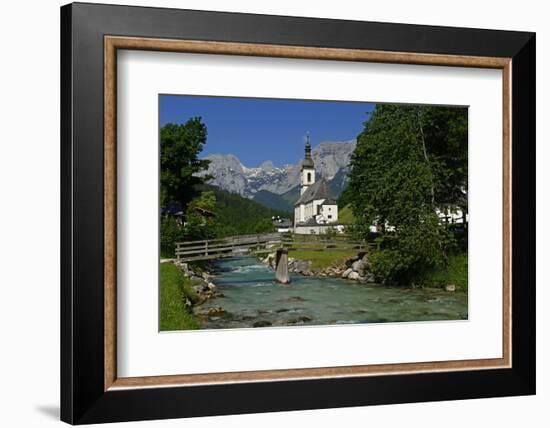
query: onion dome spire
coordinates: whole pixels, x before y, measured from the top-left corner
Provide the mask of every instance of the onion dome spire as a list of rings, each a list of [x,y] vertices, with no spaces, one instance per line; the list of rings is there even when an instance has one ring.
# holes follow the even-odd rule
[[[305,138],[305,157],[303,162],[302,163],[302,168],[314,168],[314,165],[313,160],[311,155],[311,151],[310,136],[309,131],[308,131]]]

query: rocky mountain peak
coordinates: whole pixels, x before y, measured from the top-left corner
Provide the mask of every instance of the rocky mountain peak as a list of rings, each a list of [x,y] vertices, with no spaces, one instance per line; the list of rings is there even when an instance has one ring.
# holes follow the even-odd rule
[[[205,157],[207,159],[211,161],[211,164],[214,164],[218,167],[220,167],[225,170],[231,170],[240,172],[244,172],[244,167],[240,161],[239,158],[232,154],[213,154]]]
[[[251,198],[259,191],[263,190],[280,195],[296,187],[299,183],[301,160],[295,164],[289,164],[278,168],[269,160],[264,161],[259,167],[251,168],[244,166],[238,158],[231,154],[212,154],[204,158],[211,161],[207,173],[214,177],[210,183],[223,189]],[[356,144],[355,140],[340,142],[322,142],[312,149],[312,154],[316,171],[319,176],[331,181],[339,171],[347,171],[347,167]]]
[[[272,161],[270,160],[265,160],[258,168],[261,170],[263,170],[267,172],[273,171],[276,169]]]
[[[334,177],[341,168],[346,168],[349,164],[351,157],[356,145],[356,140],[352,140],[345,142],[322,142],[313,149],[312,155],[315,165],[316,170],[320,173],[323,178],[330,180]]]

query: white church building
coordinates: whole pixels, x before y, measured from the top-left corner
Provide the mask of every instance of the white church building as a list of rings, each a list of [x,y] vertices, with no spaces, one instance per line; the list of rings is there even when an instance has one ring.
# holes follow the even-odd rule
[[[301,234],[315,234],[324,233],[331,229],[337,229],[338,213],[338,206],[327,181],[322,178],[316,182],[316,177],[314,163],[311,154],[311,147],[309,133],[306,137],[305,150],[305,157],[302,163],[300,178],[300,196],[295,204],[294,219],[294,233]]]

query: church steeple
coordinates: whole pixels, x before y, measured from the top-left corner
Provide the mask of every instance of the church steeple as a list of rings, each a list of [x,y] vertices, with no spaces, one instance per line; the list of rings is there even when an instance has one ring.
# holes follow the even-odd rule
[[[311,185],[315,182],[315,174],[314,163],[311,154],[311,149],[310,136],[308,131],[305,138],[305,155],[304,159],[302,163],[301,172],[301,188],[300,193],[303,194],[307,189]]]
[[[314,168],[314,165],[313,160],[311,156],[311,151],[310,136],[308,131],[305,138],[305,157],[303,162],[302,163],[302,170],[305,168]]]

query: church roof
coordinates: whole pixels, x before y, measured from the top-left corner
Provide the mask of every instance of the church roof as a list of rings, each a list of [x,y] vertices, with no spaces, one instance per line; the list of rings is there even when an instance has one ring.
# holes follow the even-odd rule
[[[314,163],[311,157],[307,158],[306,158],[302,161],[302,165],[301,169],[303,170],[305,168],[309,168],[313,169],[314,167]]]
[[[306,220],[307,221],[299,222],[295,225],[298,226],[318,226],[322,225],[324,226],[326,224],[318,224],[315,217],[311,217]]]
[[[308,188],[300,197],[295,204],[296,205],[306,204],[314,200],[318,200],[323,199],[325,200],[324,204],[336,204],[336,201],[332,194],[331,190],[328,183],[325,179],[321,179],[310,186]]]

